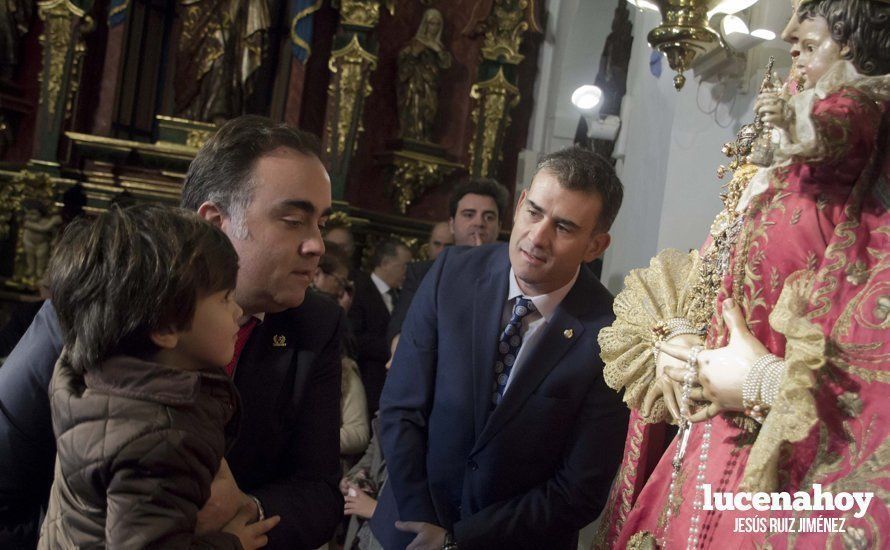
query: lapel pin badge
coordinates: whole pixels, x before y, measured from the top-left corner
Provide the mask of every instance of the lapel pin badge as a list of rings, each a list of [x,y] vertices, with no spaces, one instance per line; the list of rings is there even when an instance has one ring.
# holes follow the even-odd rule
[[[277,335],[273,336],[273,347],[286,347],[286,337],[283,335]]]
[[[570,339],[573,337],[574,333],[573,329],[568,329],[564,330],[563,334],[566,339]]]

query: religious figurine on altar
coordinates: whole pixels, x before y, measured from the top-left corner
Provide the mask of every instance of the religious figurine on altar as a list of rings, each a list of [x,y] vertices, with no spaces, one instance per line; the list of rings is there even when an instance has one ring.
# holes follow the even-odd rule
[[[724,206],[700,252],[662,251],[647,268],[632,271],[615,301],[616,323],[599,334],[607,384],[624,392],[624,399],[632,411],[624,457],[594,547],[613,548],[704,548],[729,540],[734,547],[805,548],[874,548],[886,545],[890,525],[890,319],[890,69],[890,0],[801,0],[783,37],[791,43],[795,68],[804,84],[796,96],[766,88],[754,106],[760,123],[774,129],[773,162],[764,168],[750,162],[757,132],[744,127],[729,152],[734,155],[733,176],[723,196]],[[714,494],[763,493],[812,494],[819,484],[823,493],[872,493],[866,513],[857,508],[818,510],[784,506],[748,508],[715,507]],[[765,523],[765,529],[738,529],[756,517],[780,520],[843,519],[844,532],[790,530],[788,521]],[[680,425],[677,437],[667,446],[664,421]]]
[[[0,79],[11,80],[19,61],[21,39],[28,30],[33,12],[34,1],[29,0],[0,0]]]
[[[22,278],[24,282],[32,286],[36,286],[43,276],[52,251],[52,245],[55,241],[62,222],[61,216],[49,209],[45,203],[36,199],[23,199],[22,204],[23,213],[21,225],[22,250],[25,262]]]
[[[244,113],[245,106],[252,94],[258,70],[267,59],[269,54],[268,33],[272,23],[267,0],[180,0],[181,31],[176,52],[175,91],[175,116],[195,121],[217,124]]]
[[[401,138],[427,142],[431,141],[433,127],[438,109],[438,97],[441,72],[451,66],[452,58],[442,43],[442,33],[444,25],[443,16],[438,10],[431,8],[425,11],[415,36],[411,40],[399,53],[398,59],[397,94],[398,108]]]

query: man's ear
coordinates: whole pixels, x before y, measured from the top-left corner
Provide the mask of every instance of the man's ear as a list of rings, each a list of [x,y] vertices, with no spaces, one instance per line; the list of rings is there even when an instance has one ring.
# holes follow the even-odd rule
[[[210,201],[206,201],[201,204],[197,210],[198,215],[217,227],[221,228],[224,217],[222,212],[219,208],[216,203]]]
[[[454,217],[450,217],[449,220],[448,225],[449,223],[449,229],[452,236],[453,238],[454,236]]]
[[[157,346],[162,349],[173,349],[177,346],[179,338],[179,333],[171,328],[161,329],[150,332],[150,340]]]
[[[584,257],[585,263],[588,263],[602,256],[603,254],[610,244],[611,240],[611,235],[607,232],[602,232],[591,236],[589,244]]]

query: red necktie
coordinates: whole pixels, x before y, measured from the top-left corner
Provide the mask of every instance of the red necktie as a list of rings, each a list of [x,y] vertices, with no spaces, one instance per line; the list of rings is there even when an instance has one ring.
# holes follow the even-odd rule
[[[258,318],[251,316],[247,322],[241,326],[237,334],[233,357],[229,364],[225,368],[226,373],[232,378],[242,351],[253,330],[258,323]]]

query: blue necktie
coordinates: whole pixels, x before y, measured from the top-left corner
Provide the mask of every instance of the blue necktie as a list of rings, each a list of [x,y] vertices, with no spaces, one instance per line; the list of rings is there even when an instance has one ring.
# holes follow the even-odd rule
[[[498,351],[498,358],[495,364],[495,377],[492,394],[491,409],[495,408],[502,400],[507,383],[523,340],[520,332],[522,319],[530,313],[535,311],[534,305],[530,299],[519,296],[513,308],[511,317],[499,338]]]

